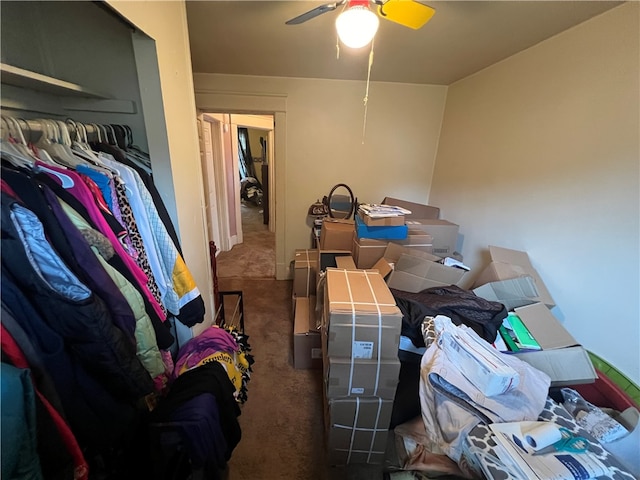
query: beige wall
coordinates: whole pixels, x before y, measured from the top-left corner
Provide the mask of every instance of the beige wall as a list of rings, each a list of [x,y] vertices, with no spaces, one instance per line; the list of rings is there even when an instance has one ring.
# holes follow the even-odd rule
[[[203,191],[196,122],[196,115],[185,6],[184,1],[127,1],[109,0],[109,5],[149,36],[155,40],[156,46],[170,157],[167,165],[154,166],[154,175],[157,170],[163,173],[162,183],[166,189],[168,175],[174,190],[182,246],[185,262],[191,271],[207,305],[207,320],[212,319],[211,297],[212,287],[205,223],[203,215]],[[140,78],[143,89],[145,79]]]
[[[279,137],[286,136],[285,146],[275,156],[277,203],[285,206],[275,221],[284,223],[284,228],[276,227],[277,241],[284,246],[281,250],[284,258],[278,258],[280,271],[287,268],[295,249],[310,247],[310,224],[306,215],[309,205],[326,195],[336,183],[348,183],[360,202],[380,202],[386,195],[422,202],[427,202],[446,94],[446,87],[373,82],[370,88],[366,130],[363,144],[363,131],[365,82],[201,74],[195,73],[194,78],[198,108],[209,110],[226,106],[209,99],[215,93],[226,93],[234,97],[248,95],[251,99],[258,95],[280,100],[286,115],[286,132],[281,132],[282,124],[276,120],[275,133],[277,150]],[[257,100],[245,106],[250,110],[258,104]]]
[[[638,382],[640,377],[639,245],[639,102],[639,3],[629,2],[451,86],[449,91],[430,199],[431,203],[441,207],[444,217],[461,225],[465,263],[476,268],[481,262],[482,251],[490,244],[527,251],[558,305],[554,311],[571,333],[590,350],[604,358]]]

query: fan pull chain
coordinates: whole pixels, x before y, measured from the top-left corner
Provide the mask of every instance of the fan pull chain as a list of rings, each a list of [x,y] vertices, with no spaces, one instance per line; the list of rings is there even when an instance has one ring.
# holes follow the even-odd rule
[[[362,144],[364,144],[366,130],[367,112],[368,104],[368,100],[370,81],[370,75],[373,62],[374,50],[374,38],[371,43],[371,48],[369,56],[366,89],[365,96],[363,100],[364,104],[364,116],[363,123],[362,140]]]

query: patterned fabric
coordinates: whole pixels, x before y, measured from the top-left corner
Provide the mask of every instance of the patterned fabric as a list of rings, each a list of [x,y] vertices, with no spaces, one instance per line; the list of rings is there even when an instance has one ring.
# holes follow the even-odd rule
[[[138,230],[136,222],[128,199],[126,195],[126,191],[124,183],[120,177],[114,175],[113,179],[118,203],[122,217],[123,223],[127,228],[133,247],[136,252],[135,260],[139,267],[144,271],[148,278],[147,285],[153,296],[162,308],[165,315],[167,315],[167,311],[162,301],[162,297],[160,291],[150,267],[142,238]]]
[[[479,424],[471,431],[465,441],[464,450],[459,466],[472,478],[483,478],[477,452],[481,452],[484,465],[494,480],[508,480],[512,478],[504,468],[495,451],[496,444],[493,438],[493,433],[487,425]],[[552,422],[569,430],[574,434],[589,439],[589,451],[593,454],[609,468],[609,475],[605,478],[615,480],[631,480],[635,477],[625,469],[615,457],[605,450],[599,442],[584,429],[577,424],[569,412],[560,404],[548,397],[544,408],[540,415],[538,420]]]

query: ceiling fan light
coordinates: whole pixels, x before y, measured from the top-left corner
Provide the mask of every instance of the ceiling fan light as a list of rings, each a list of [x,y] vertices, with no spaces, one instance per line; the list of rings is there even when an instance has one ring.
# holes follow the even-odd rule
[[[366,6],[355,5],[349,8],[340,14],[336,20],[336,28],[340,39],[345,46],[352,48],[361,48],[369,44],[375,35],[379,26],[379,20],[377,15]]]

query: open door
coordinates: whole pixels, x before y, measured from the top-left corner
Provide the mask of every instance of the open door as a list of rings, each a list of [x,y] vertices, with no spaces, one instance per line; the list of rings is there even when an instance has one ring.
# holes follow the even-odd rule
[[[238,191],[237,181],[233,181],[237,178],[231,159],[232,153],[232,144],[229,132],[229,122],[228,115],[203,113],[198,116],[200,135],[200,143],[203,178],[205,193],[205,205],[207,225],[206,229],[210,240],[214,240],[219,252],[229,250],[238,242],[237,228],[236,203],[235,199]]]

